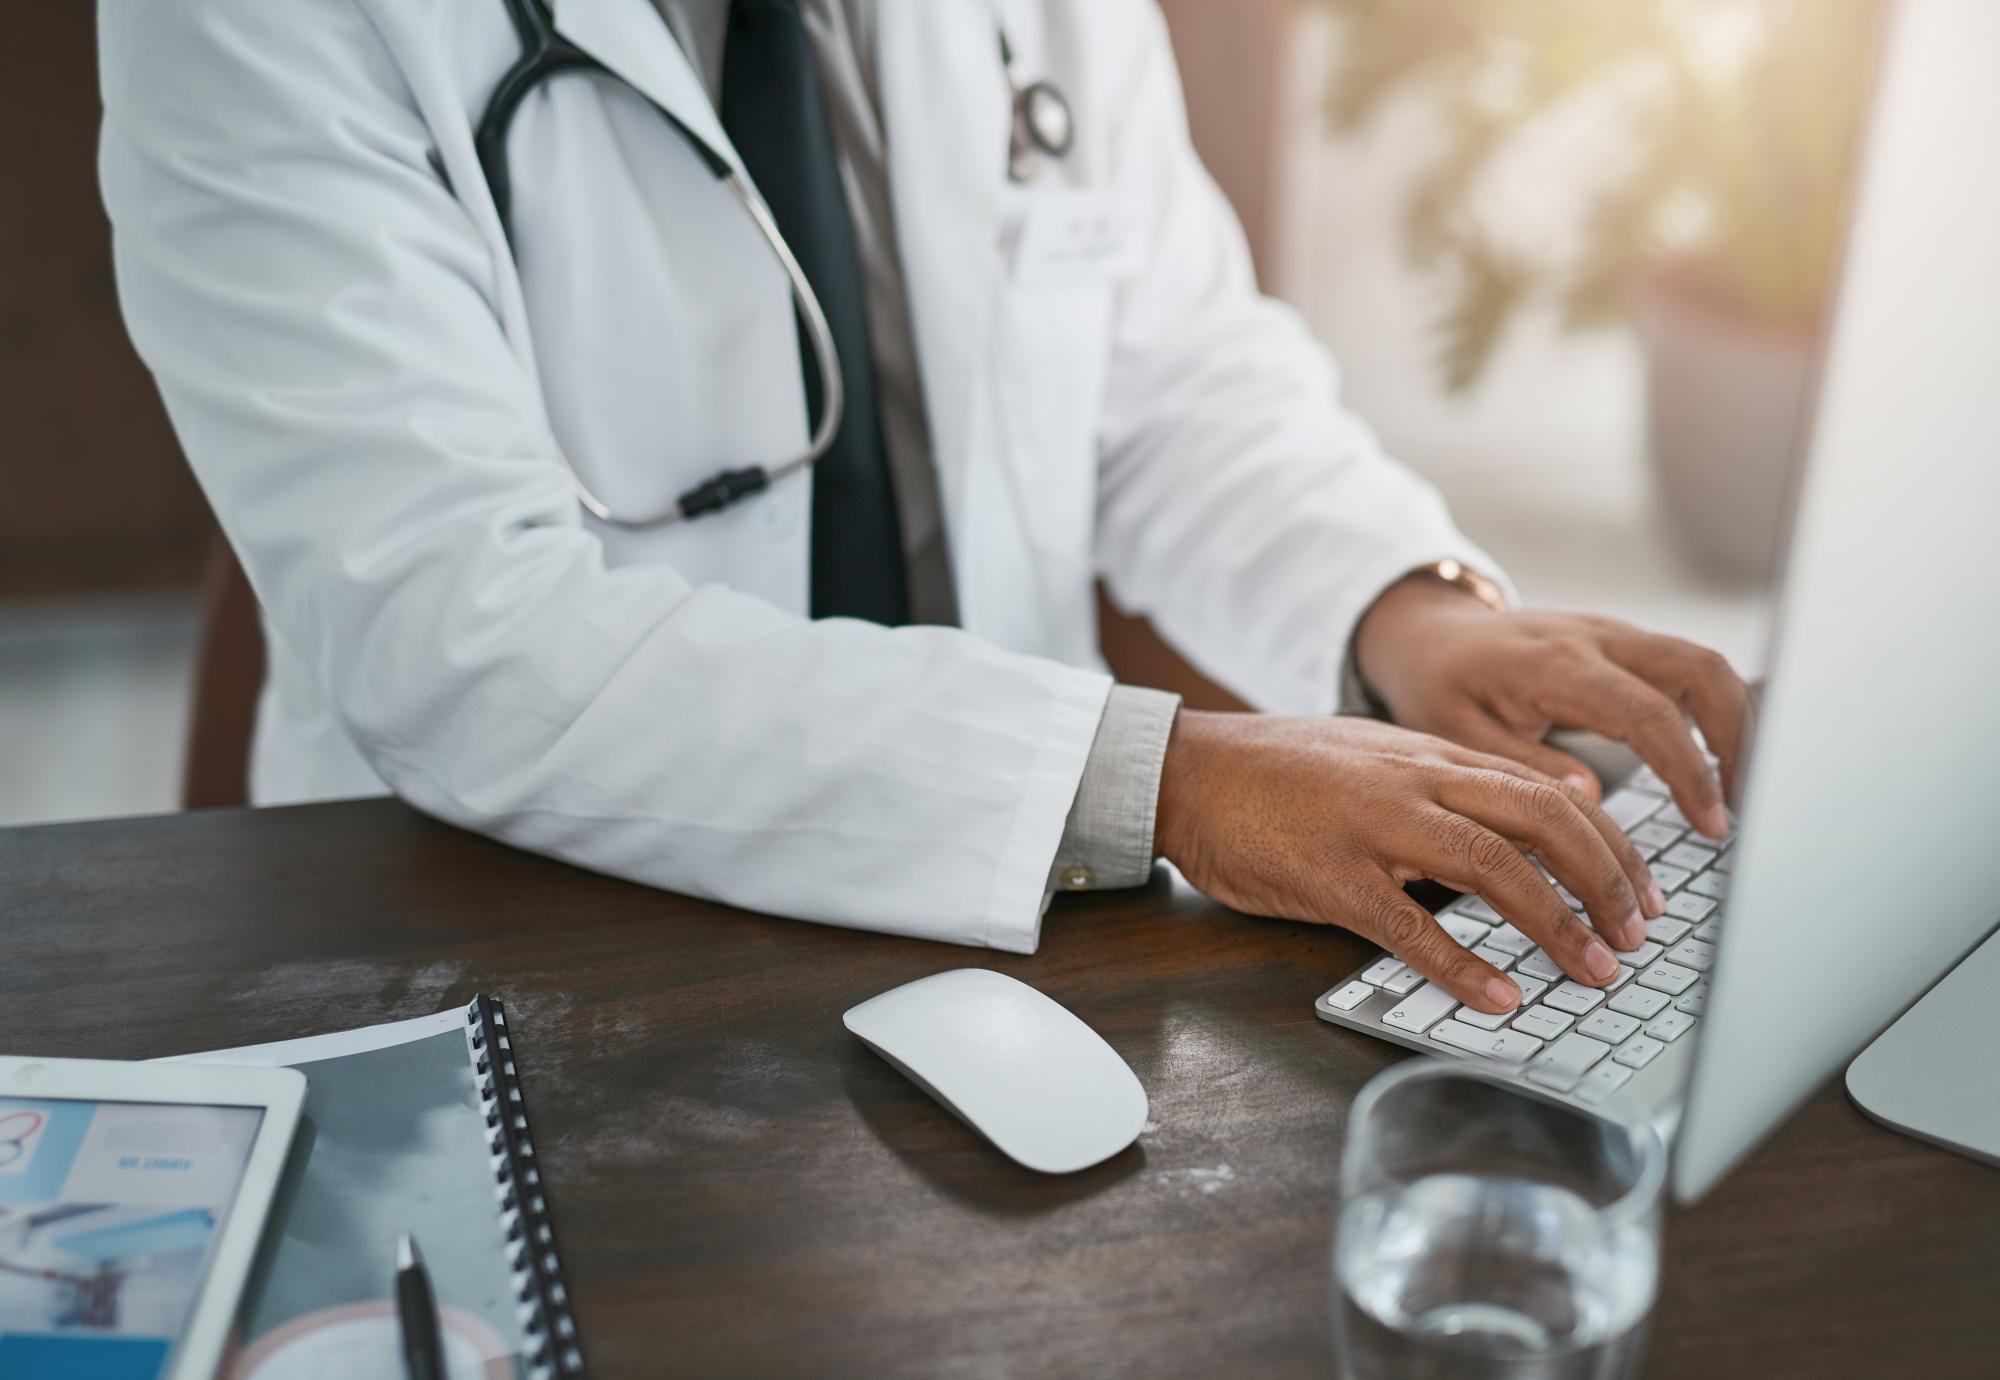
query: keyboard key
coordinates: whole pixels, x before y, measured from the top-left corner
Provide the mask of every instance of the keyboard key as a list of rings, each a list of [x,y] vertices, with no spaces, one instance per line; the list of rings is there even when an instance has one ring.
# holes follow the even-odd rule
[[[1725,873],[1711,869],[1700,874],[1687,884],[1687,890],[1720,900],[1726,896],[1730,877]]]
[[[1393,975],[1382,985],[1390,992],[1399,995],[1407,994],[1422,984],[1426,980],[1418,972],[1406,966],[1401,971]]]
[[[1407,995],[1391,1010],[1383,1016],[1384,1023],[1401,1030],[1421,1034],[1456,1006],[1456,999],[1443,988],[1427,983]]]
[[[1478,944],[1472,949],[1475,955],[1504,972],[1515,964],[1515,955],[1503,951],[1486,944]]]
[[[1521,1006],[1525,1007],[1538,999],[1548,986],[1546,981],[1523,975],[1518,967],[1511,976],[1522,993]]]
[[[1545,1047],[1543,1040],[1512,1030],[1490,1031],[1479,1030],[1455,1020],[1444,1020],[1432,1029],[1431,1038],[1448,1046],[1509,1063],[1522,1063]]]
[[[1548,981],[1557,981],[1563,977],[1563,970],[1542,950],[1538,948],[1521,957],[1516,966],[1517,972]]]
[[[1690,873],[1698,872],[1708,867],[1717,858],[1717,851],[1689,841],[1685,841],[1667,850],[1662,856],[1663,861],[1676,867],[1686,869]]]
[[[1682,838],[1684,831],[1649,820],[1628,832],[1629,839],[1643,856],[1650,859]]]
[[[1707,994],[1707,983],[1703,982],[1674,1001],[1674,1009],[1679,1012],[1698,1017],[1704,1014]]]
[[[1405,971],[1408,967],[1401,960],[1391,955],[1378,960],[1363,971],[1360,975],[1361,980],[1378,986],[1385,985],[1387,981],[1401,971]]]
[[[1604,798],[1602,807],[1606,815],[1623,830],[1628,831],[1656,813],[1665,803],[1659,796],[1637,790],[1621,789]]]
[[[1510,924],[1502,924],[1494,927],[1485,940],[1486,944],[1517,956],[1524,954],[1536,946],[1533,940]]]
[[[1593,1104],[1603,1101],[1621,1088],[1632,1076],[1632,1070],[1611,1063],[1601,1065],[1582,1078],[1575,1088],[1576,1096],[1584,1102]]]
[[[1665,797],[1670,796],[1671,792],[1664,782],[1650,766],[1642,765],[1621,783],[1621,788],[1634,788],[1647,791]]]
[[[1573,981],[1564,981],[1549,991],[1544,1000],[1546,1004],[1559,1010],[1579,1015],[1589,1012],[1605,1001],[1605,993],[1595,988],[1587,987]]]
[[[1705,973],[1712,965],[1715,951],[1713,946],[1690,937],[1668,951],[1666,957],[1670,962]]]
[[[1718,908],[1716,899],[1684,890],[1673,894],[1667,901],[1666,913],[1675,917],[1692,921],[1703,921]]]
[[[1732,873],[1734,857],[1733,848],[1725,850],[1712,866],[1713,870],[1726,874]]]
[[[1606,1009],[1600,1009],[1583,1019],[1576,1027],[1578,1032],[1613,1045],[1618,1044],[1638,1031],[1642,1023],[1636,1018]]]
[[[1661,1041],[1643,1034],[1625,1041],[1611,1056],[1618,1063],[1636,1069],[1644,1067],[1655,1059],[1665,1047]]]
[[[1537,1081],[1568,1079],[1565,1089],[1609,1053],[1609,1046],[1600,1041],[1572,1032],[1562,1036],[1550,1045],[1528,1074]],[[1537,1077],[1538,1073],[1549,1077]]]
[[[1583,903],[1561,883],[1554,883],[1553,888],[1559,897],[1570,909],[1581,912],[1584,908]]]
[[[1552,1039],[1564,1033],[1574,1022],[1575,1018],[1569,1014],[1543,1006],[1536,1006],[1516,1017],[1513,1028],[1541,1039]]]
[[[1698,972],[1663,959],[1640,974],[1637,980],[1640,985],[1676,995],[1682,993],[1699,978]]]
[[[1349,983],[1335,991],[1325,999],[1328,1006],[1338,1011],[1351,1011],[1375,991],[1374,987],[1365,982],[1357,980]]]
[[[1439,925],[1460,945],[1469,948],[1483,942],[1492,929],[1489,925],[1463,915],[1447,913],[1437,917]]]
[[[1617,955],[1621,963],[1640,970],[1658,958],[1663,951],[1663,946],[1656,942],[1649,940],[1644,942],[1637,948],[1628,952],[1620,951]]]
[[[1599,990],[1609,994],[1617,991],[1633,978],[1638,969],[1621,963],[1616,976]]]
[[[1697,927],[1692,933],[1691,938],[1706,944],[1713,945],[1719,943],[1720,931],[1719,917]]]
[[[1676,1011],[1666,1011],[1647,1023],[1644,1029],[1646,1035],[1670,1044],[1695,1024],[1695,1017]]]
[[[1650,867],[1651,873],[1663,892],[1672,893],[1691,877],[1692,872],[1664,861],[1656,861]]]
[[[1508,1012],[1494,1014],[1476,1011],[1469,1007],[1462,1007],[1453,1019],[1485,1030],[1493,1030],[1505,1025],[1514,1013]]]
[[[1687,935],[1693,927],[1688,923],[1668,916],[1664,916],[1646,923],[1646,932],[1649,940],[1668,946],[1677,943]]]
[[[1482,898],[1475,895],[1465,897],[1451,905],[1451,911],[1484,923],[1497,924],[1504,923],[1503,918]]]
[[[1684,830],[1692,828],[1691,822],[1679,810],[1675,805],[1670,802],[1661,807],[1652,817],[1654,821]]]
[[[1645,1020],[1650,1019],[1670,1004],[1673,999],[1666,993],[1639,986],[1631,986],[1619,992],[1609,1000],[1608,1007],[1613,1010]]]

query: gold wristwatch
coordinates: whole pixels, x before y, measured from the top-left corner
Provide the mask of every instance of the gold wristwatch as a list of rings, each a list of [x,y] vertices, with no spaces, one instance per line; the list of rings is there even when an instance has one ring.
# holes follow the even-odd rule
[[[1451,557],[1415,568],[1409,574],[1413,576],[1427,576],[1462,590],[1496,611],[1506,611],[1510,606],[1505,592],[1496,581]]]

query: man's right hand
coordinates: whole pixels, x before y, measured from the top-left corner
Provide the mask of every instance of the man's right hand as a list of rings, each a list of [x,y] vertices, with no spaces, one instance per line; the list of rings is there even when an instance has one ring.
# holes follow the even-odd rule
[[[1357,717],[1295,717],[1182,710],[1176,719],[1163,765],[1156,820],[1156,848],[1205,894],[1247,913],[1345,926],[1385,948],[1474,1008],[1498,1014],[1519,1004],[1520,991],[1505,974],[1459,945],[1401,887],[1423,877],[1481,896],[1579,982],[1602,987],[1618,975],[1617,959],[1599,936],[1628,951],[1644,941],[1644,918],[1661,914],[1665,902],[1642,857],[1586,792],[1507,759],[1466,749],[1436,737]],[[1569,908],[1523,850],[1532,851],[1585,907],[1590,925]]]

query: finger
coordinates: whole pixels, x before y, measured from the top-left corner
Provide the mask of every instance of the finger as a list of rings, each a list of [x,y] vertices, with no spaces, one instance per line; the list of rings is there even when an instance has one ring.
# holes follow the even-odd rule
[[[1426,875],[1460,890],[1477,892],[1512,925],[1537,941],[1552,960],[1577,981],[1600,987],[1618,976],[1618,962],[1612,951],[1559,897],[1547,879],[1501,834],[1477,820],[1442,805],[1426,812],[1409,862],[1422,868]]]
[[[1605,814],[1597,798],[1585,796],[1573,786],[1548,778],[1530,767],[1497,756],[1481,758],[1472,765],[1509,775],[1531,787],[1560,792],[1571,808],[1565,815],[1555,803],[1527,794],[1499,802],[1499,814],[1469,809],[1459,796],[1470,788],[1457,781],[1438,797],[1447,807],[1476,817],[1513,839],[1523,841],[1585,905],[1598,930],[1621,949],[1636,949],[1645,939],[1644,920],[1664,914],[1665,898],[1642,855],[1621,828]],[[1533,831],[1538,824],[1553,824],[1560,837],[1547,839]]]
[[[1525,765],[1545,776],[1573,787],[1594,801],[1601,797],[1601,785],[1592,769],[1580,759],[1546,744],[1526,738],[1489,713],[1476,709],[1453,721],[1448,731],[1461,743],[1478,751]]]
[[[1733,799],[1751,713],[1751,690],[1721,653],[1677,638],[1634,631],[1605,639],[1605,649],[1612,659],[1672,698],[1681,707],[1691,712],[1721,765],[1724,791]]]
[[[1451,939],[1424,908],[1413,900],[1385,874],[1358,889],[1349,899],[1345,909],[1353,918],[1350,926],[1392,953],[1420,974],[1444,988],[1463,1003],[1496,1015],[1514,1009],[1521,1000],[1520,988],[1502,972]]]
[[[1728,830],[1720,784],[1701,753],[1677,703],[1632,672],[1610,661],[1590,662],[1561,678],[1553,692],[1558,702],[1553,706],[1556,718],[1628,743],[1669,786],[1681,811],[1704,832],[1716,837]]]

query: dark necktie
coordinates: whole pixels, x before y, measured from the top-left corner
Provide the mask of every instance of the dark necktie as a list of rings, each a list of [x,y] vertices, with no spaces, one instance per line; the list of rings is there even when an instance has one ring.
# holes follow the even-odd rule
[[[830,450],[813,467],[810,575],[812,616],[853,616],[895,626],[910,620],[900,528],[882,432],[859,251],[839,168],[838,156],[798,0],[732,0],[723,63],[720,114],[725,129],[819,298],[839,355],[845,398],[844,419]],[[823,408],[823,392],[802,323],[800,345],[810,414],[816,422]]]

